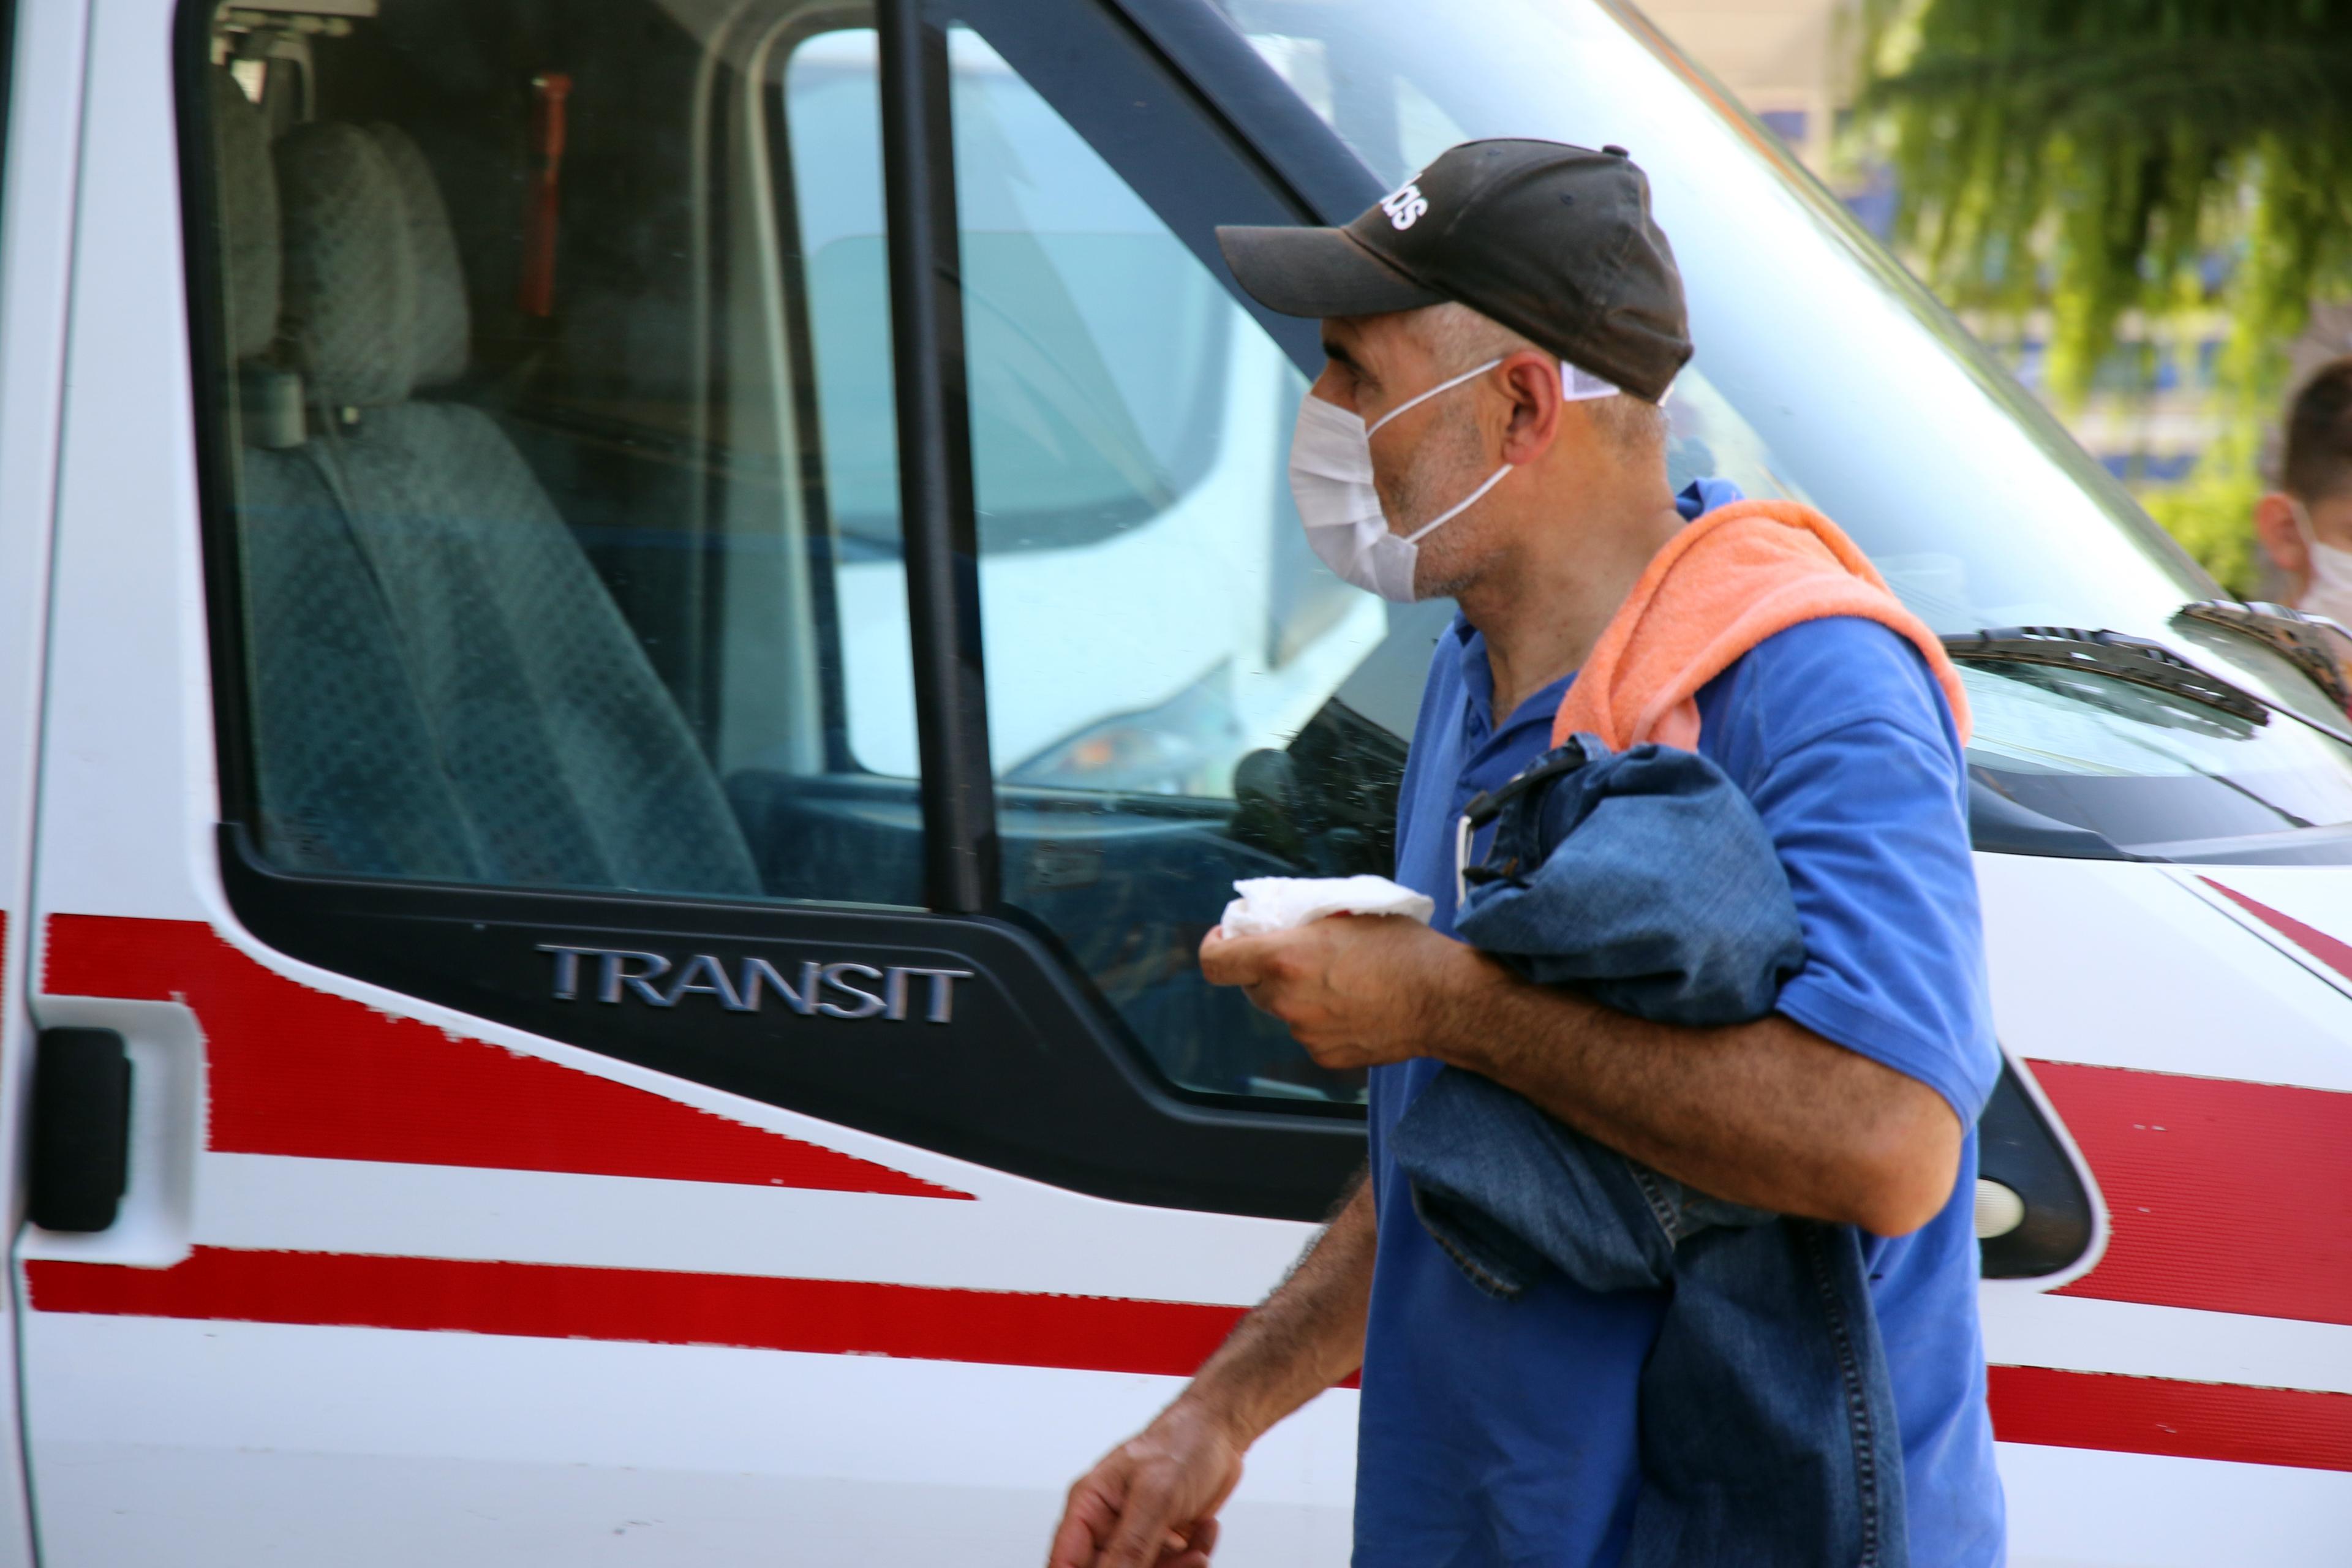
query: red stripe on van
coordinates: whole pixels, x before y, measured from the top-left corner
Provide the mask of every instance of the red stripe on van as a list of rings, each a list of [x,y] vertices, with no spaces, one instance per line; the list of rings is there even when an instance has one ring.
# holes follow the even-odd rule
[[[2352,1323],[2352,1093],[2035,1060],[2032,1071],[2087,1160],[2105,1198],[2113,1229],[2106,1251],[2095,1268],[2058,1294],[2335,1323]]]
[[[394,1016],[304,985],[256,963],[201,922],[60,914],[49,918],[42,988],[50,994],[184,1002],[196,1013],[205,1039],[210,1117],[206,1147],[220,1152],[624,1176],[956,1199],[971,1196],[854,1156],[734,1121],[645,1090]]]
[[[2342,976],[2352,980],[2352,945],[2272,908],[2210,878],[2199,879],[2305,951]]]
[[[1217,1347],[1246,1309],[1231,1306],[846,1281],[395,1257],[197,1248],[187,1260],[165,1269],[39,1259],[26,1264],[32,1305],[37,1311],[341,1326],[732,1347],[1187,1376]]]
[[[185,1262],[163,1270],[42,1258],[25,1265],[32,1307],[40,1311],[719,1346],[1181,1376],[1195,1371],[1246,1310],[1237,1306],[845,1281],[394,1257],[198,1248]],[[2352,1469],[2352,1395],[1999,1365],[1990,1370],[1990,1398],[1997,1436],[2006,1441],[2327,1469]]]
[[[1990,1400],[1997,1437],[2009,1442],[2332,1470],[2352,1470],[2352,1394],[2209,1384],[2032,1367],[1996,1365],[1990,1368]]]

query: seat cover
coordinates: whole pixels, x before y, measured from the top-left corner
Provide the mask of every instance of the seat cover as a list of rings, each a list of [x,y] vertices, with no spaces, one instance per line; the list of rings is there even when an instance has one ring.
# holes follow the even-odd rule
[[[474,406],[412,395],[463,375],[467,320],[455,241],[425,161],[396,129],[320,123],[289,131],[276,150],[284,235],[284,342],[303,371],[314,406],[311,437],[298,451],[245,454],[244,535],[263,828],[273,859],[304,869],[486,882],[749,895],[761,890],[750,853],[708,762],[637,641],[537,479],[491,417]]]

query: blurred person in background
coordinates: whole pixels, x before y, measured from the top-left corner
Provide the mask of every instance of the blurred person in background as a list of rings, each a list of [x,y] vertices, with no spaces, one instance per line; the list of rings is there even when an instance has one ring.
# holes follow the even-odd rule
[[[2352,626],[2352,355],[2323,363],[2304,384],[2287,405],[2277,488],[2256,503],[2253,519],[2257,536],[2270,561],[2286,578],[2294,608]]]

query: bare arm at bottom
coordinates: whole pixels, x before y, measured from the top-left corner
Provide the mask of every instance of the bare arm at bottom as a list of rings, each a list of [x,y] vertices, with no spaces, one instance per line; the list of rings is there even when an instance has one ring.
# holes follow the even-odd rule
[[[1241,1478],[1245,1449],[1276,1423],[1360,1366],[1375,1247],[1370,1186],[1360,1175],[1351,1194],[1282,1284],[1240,1322],[1178,1397],[1139,1434],[1112,1450],[1071,1488],[1046,1568],[1205,1568],[1216,1537],[1215,1516]]]

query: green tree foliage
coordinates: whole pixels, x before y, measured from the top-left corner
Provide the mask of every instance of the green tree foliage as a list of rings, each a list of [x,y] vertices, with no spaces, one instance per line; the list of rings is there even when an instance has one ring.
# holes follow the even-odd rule
[[[2210,454],[2197,483],[2168,503],[2168,521],[2225,577],[2244,577],[2242,503],[2254,489],[2252,426],[2279,394],[2286,345],[2304,327],[2313,298],[2343,292],[2352,281],[2352,0],[1862,0],[1863,120],[1888,154],[1899,184],[1896,240],[1954,304],[1998,309],[2052,308],[2051,385],[2063,401],[2081,398],[2130,310],[2153,321],[2201,302],[2227,310],[2235,324],[2220,374],[2242,427]]]
[[[1900,191],[1898,237],[1958,303],[2018,306],[2049,297],[2058,311],[2052,374],[2060,389],[2080,395],[2127,310],[2166,312],[2205,294],[2204,262],[2218,250],[2234,259],[2223,295],[2238,319],[2273,342],[2300,330],[2311,294],[2352,274],[2352,4],[2342,0],[1865,0],[1866,79],[1860,104],[1885,124]]]

